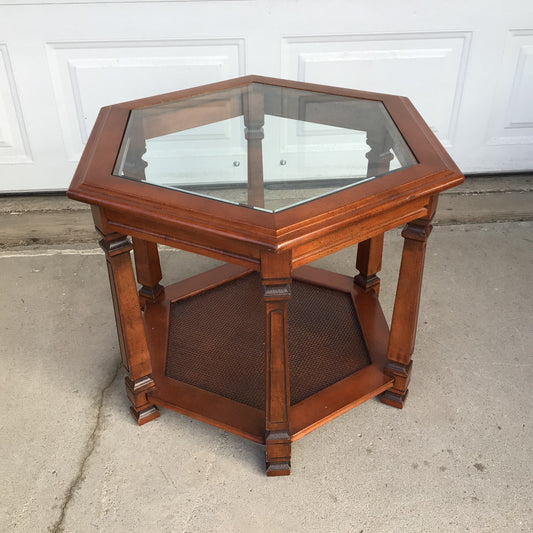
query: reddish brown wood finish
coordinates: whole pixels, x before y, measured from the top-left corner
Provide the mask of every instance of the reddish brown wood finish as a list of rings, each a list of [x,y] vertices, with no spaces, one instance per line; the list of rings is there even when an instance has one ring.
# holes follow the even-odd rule
[[[114,233],[106,235],[102,233],[101,246],[105,252],[113,301],[123,366],[129,371],[126,379],[127,393],[131,403],[130,409],[137,422],[141,425],[159,416],[159,412],[156,406],[148,400],[147,393],[156,386],[151,376],[152,369],[141,312],[136,294],[136,285],[130,257],[131,243],[125,236]]]
[[[376,293],[372,290],[364,291],[353,284],[352,278],[312,267],[305,266],[293,271],[293,279],[351,294],[371,361],[369,366],[293,406],[291,410],[291,419],[292,441],[296,440],[354,407],[392,387],[394,379],[384,374],[387,350],[388,327],[378,301]]]
[[[463,177],[433,134],[406,98],[251,76],[244,78],[105,108],[100,113],[69,191],[72,198],[102,206],[110,210],[110,223],[116,223],[115,231],[127,232],[133,230],[145,234],[146,239],[178,246],[198,247],[199,253],[211,254],[211,250],[233,252],[229,247],[244,244],[235,255],[243,260],[258,261],[257,247],[272,249],[291,248],[295,242],[301,247],[311,244],[319,233],[326,235],[342,226],[353,226],[355,234],[360,222],[403,205],[427,201],[427,196],[461,183]],[[176,191],[170,191],[129,180],[115,179],[111,177],[131,108],[155,105],[181,98],[210,93],[229,87],[246,85],[255,82],[351,97],[382,101],[393,118],[409,146],[419,161],[417,165],[277,213],[258,212],[233,205],[225,205],[223,210],[218,202]],[[407,221],[398,216],[394,223],[389,219],[383,222],[384,231]],[[200,237],[204,240],[217,239],[217,246],[197,245]],[[362,236],[354,235],[344,246],[363,240],[371,235]],[[120,213],[129,214],[121,221],[115,219]],[[415,215],[405,213],[405,217],[419,218],[423,213]],[[143,213],[134,222],[131,217]]]
[[[227,264],[213,270],[205,272],[165,288],[162,297],[154,302],[147,302],[144,318],[146,325],[147,337],[153,364],[153,377],[158,386],[150,394],[150,400],[157,405],[163,406],[262,444],[265,444],[265,412],[253,408],[218,395],[172,379],[166,376],[166,364],[169,328],[169,313],[171,303],[192,297],[241,277],[250,271],[236,265]]]
[[[132,241],[135,261],[135,267],[137,276],[137,280],[142,286],[138,293],[142,304],[147,300],[153,301],[161,295],[163,288],[158,282],[162,280],[162,275],[158,252],[157,243],[133,237]]]
[[[289,423],[290,391],[288,349],[288,327],[287,304],[291,296],[291,261],[290,254],[274,254],[270,252],[264,252],[261,257],[261,270],[263,290],[263,298],[266,309],[266,371],[265,375],[266,387],[266,429],[265,434],[267,475],[271,476],[280,475],[290,474],[291,438]]]
[[[369,366],[349,377],[294,405],[289,405],[290,384],[285,381],[290,374],[286,358],[281,353],[286,354],[286,346],[278,343],[278,354],[272,345],[267,347],[267,354],[274,352],[274,357],[270,357],[265,372],[277,373],[278,383],[274,378],[268,404],[272,406],[270,414],[223,397],[167,377],[165,371],[168,339],[169,311],[171,303],[193,297],[247,275],[249,271],[235,265],[228,264],[165,288],[164,296],[157,301],[146,305],[145,318],[148,342],[153,363],[153,377],[158,386],[147,395],[152,402],[206,422],[254,441],[267,445],[267,454],[272,448],[270,475],[278,475],[289,470],[290,454],[290,442],[296,440],[353,407],[391,387],[392,379],[383,373],[386,357],[388,328],[374,291],[365,291],[353,286],[352,278],[306,266],[292,272],[292,279],[346,293],[351,294],[363,330],[371,361]],[[276,293],[272,304],[285,307],[283,298],[287,298],[286,278],[277,277],[271,286]],[[267,426],[284,432],[278,442],[267,442]],[[205,339],[205,343],[216,343],[217,339]]]
[[[383,233],[361,242],[358,244],[357,253],[356,267],[359,273],[354,279],[356,284],[366,290],[373,289],[376,294],[379,295],[380,280],[377,274],[381,269],[382,263],[382,256],[384,235]]]
[[[102,108],[69,190],[69,197],[93,204],[93,215],[106,254],[123,364],[128,371],[126,386],[135,419],[140,425],[158,416],[161,405],[266,445],[267,475],[284,475],[290,472],[291,442],[371,397],[384,393],[381,401],[402,408],[407,394],[416,329],[425,249],[438,194],[464,180],[460,172],[407,98],[252,76]],[[144,116],[142,127],[145,139],[235,116],[244,115],[249,151],[249,201],[260,205],[262,190],[261,145],[264,113],[298,119],[304,105],[306,120],[339,126],[353,126],[353,113],[360,117],[359,127],[368,132],[368,176],[387,172],[394,140],[377,132],[368,102],[383,102],[419,164],[279,212],[269,213],[144,184],[144,138],[130,138],[138,154],[134,167],[139,182],[113,177],[113,170],[131,110],[153,106]],[[171,306],[221,288],[254,272],[260,272],[265,325],[265,405],[260,409],[167,376]],[[350,295],[368,353],[369,365],[292,405],[288,346],[289,312],[292,280]],[[390,333],[378,301],[379,281],[384,231],[407,224],[402,234],[405,240]],[[232,263],[165,288],[159,284],[162,278],[157,242]],[[358,242],[356,279],[304,266],[314,260]],[[283,109],[275,99],[260,99],[251,86],[254,82],[317,93]],[[198,99],[188,99],[235,87],[249,87],[242,101],[222,96],[203,107]],[[337,113],[326,113],[321,105],[336,95],[361,99],[356,110],[339,105]],[[129,252],[133,248],[126,236],[132,236],[137,280],[142,286],[139,300]],[[207,316],[216,321],[216,310],[206,309]],[[205,339],[206,346],[216,345],[218,339]]]
[[[382,402],[401,409],[407,396],[412,366],[411,355],[414,349],[418,317],[426,244],[432,228],[430,223],[435,213],[437,202],[437,197],[433,196],[430,201],[426,217],[409,222],[402,232],[404,243],[396,296],[393,312],[385,372],[394,379],[394,386],[382,396]]]

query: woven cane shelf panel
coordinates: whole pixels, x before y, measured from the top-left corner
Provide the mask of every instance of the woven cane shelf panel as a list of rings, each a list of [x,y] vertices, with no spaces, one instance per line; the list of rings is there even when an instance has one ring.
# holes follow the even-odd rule
[[[171,305],[166,373],[169,377],[259,409],[265,409],[265,314],[259,274],[254,273],[186,299],[175,302]],[[295,404],[367,366],[370,362],[358,320],[349,294],[293,280],[291,298],[288,309],[288,327],[291,403]]]

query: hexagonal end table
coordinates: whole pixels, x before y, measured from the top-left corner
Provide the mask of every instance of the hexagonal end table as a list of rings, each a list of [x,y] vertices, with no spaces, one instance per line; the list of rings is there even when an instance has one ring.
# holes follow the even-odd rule
[[[291,442],[379,393],[383,402],[402,408],[407,394],[416,329],[425,249],[439,193],[462,182],[463,176],[407,98],[254,76],[247,77],[102,108],[68,193],[71,198],[92,204],[94,219],[106,256],[128,395],[135,420],[141,425],[159,416],[158,406],[166,407],[266,445],[267,475],[284,475],[290,472]],[[405,240],[390,331],[378,301],[383,232],[403,224]],[[220,259],[227,264],[163,288],[157,243]],[[310,267],[309,262],[357,243],[357,275],[353,278]],[[129,250],[134,249],[136,278]]]

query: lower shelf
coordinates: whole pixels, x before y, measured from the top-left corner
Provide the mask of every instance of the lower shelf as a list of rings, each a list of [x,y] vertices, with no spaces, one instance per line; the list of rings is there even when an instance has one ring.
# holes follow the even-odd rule
[[[227,265],[167,288],[162,299],[146,308],[145,319],[153,367],[153,375],[157,388],[149,397],[154,403],[177,411],[258,442],[264,442],[265,414],[265,315],[259,274],[231,265]],[[290,419],[292,439],[296,439],[344,412],[389,388],[393,381],[382,373],[388,329],[375,295],[359,291],[350,278],[308,267],[295,271],[288,311],[288,340],[290,376]]]

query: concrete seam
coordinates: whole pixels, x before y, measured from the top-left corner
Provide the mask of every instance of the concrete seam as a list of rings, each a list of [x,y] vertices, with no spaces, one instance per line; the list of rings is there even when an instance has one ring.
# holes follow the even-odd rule
[[[58,533],[63,531],[63,523],[66,516],[66,512],[69,505],[84,479],[87,464],[90,457],[95,450],[98,437],[100,433],[103,419],[102,412],[106,393],[115,381],[123,364],[120,362],[110,380],[101,391],[98,403],[96,421],[93,429],[86,442],[84,454],[79,464],[79,468],[66,493],[65,498],[61,506],[59,519],[48,529],[53,533]]]
[[[0,259],[35,257],[62,255],[83,255],[90,256],[94,255],[103,256],[104,254],[103,250],[99,247],[98,248],[76,249],[44,249],[40,250],[30,249],[29,250],[25,249],[20,250],[7,249],[4,251],[0,248]],[[179,252],[182,250],[171,248],[159,249],[159,253],[175,252]]]
[[[92,249],[88,249],[78,250],[74,249],[56,250],[58,249],[45,250],[37,252],[32,252],[31,250],[9,251],[4,252],[0,250],[0,259],[13,258],[36,257],[48,256],[63,255],[100,255],[104,256],[104,252],[99,248]]]

